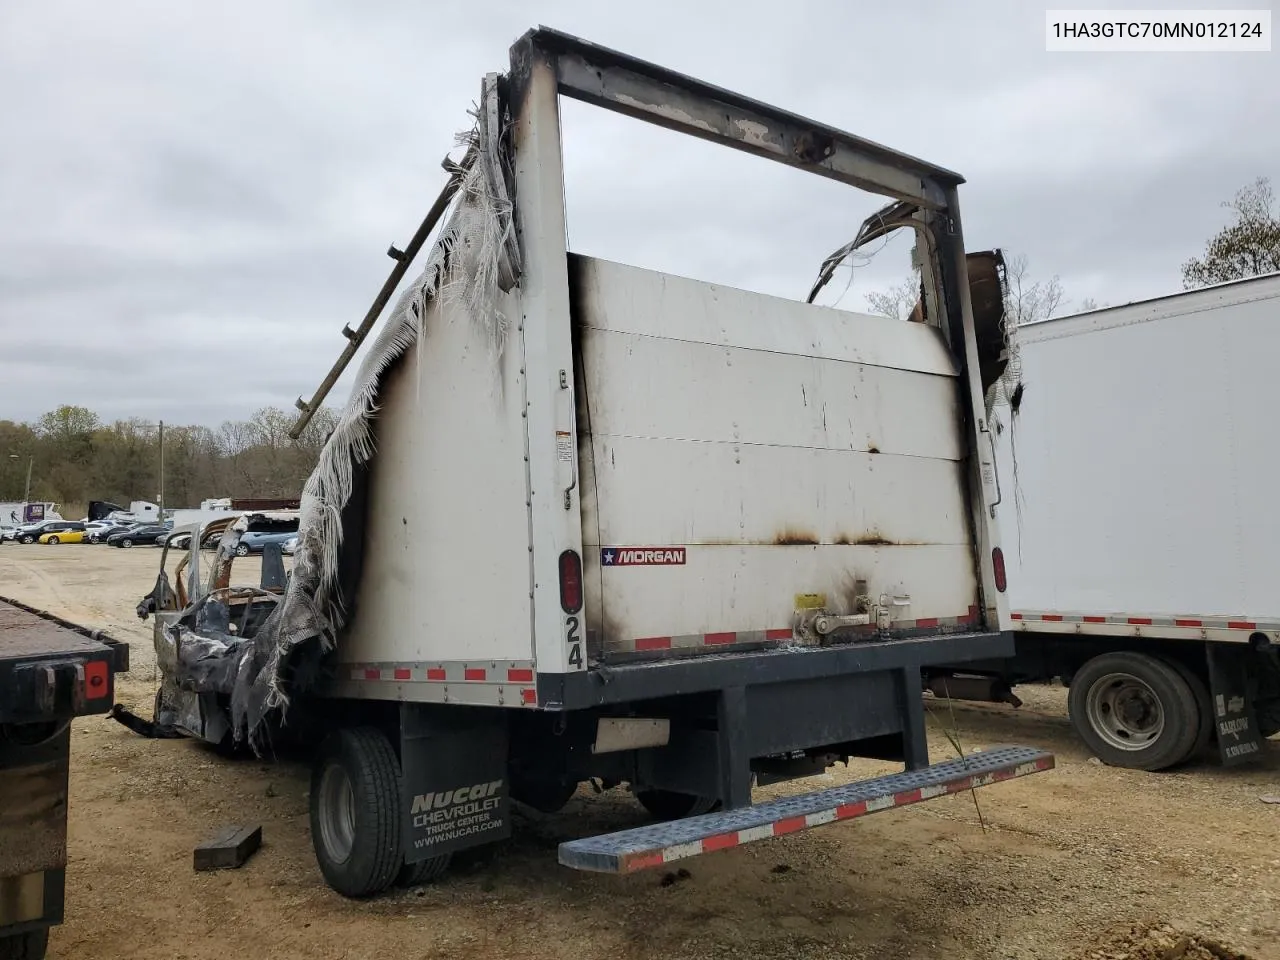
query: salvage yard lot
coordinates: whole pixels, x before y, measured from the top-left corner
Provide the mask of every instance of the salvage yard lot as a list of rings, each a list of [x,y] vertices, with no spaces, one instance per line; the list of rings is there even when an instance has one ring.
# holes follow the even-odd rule
[[[1269,741],[1261,763],[1228,772],[1204,762],[1164,775],[1115,770],[1093,763],[1067,727],[1063,690],[1032,689],[1024,709],[931,703],[931,746],[935,760],[955,752],[943,730],[950,727],[966,750],[1013,741],[1042,746],[1057,753],[1058,769],[977,792],[985,833],[971,795],[961,795],[679,863],[686,871],[618,878],[568,871],[554,862],[559,840],[641,823],[642,809],[621,788],[597,795],[584,787],[561,815],[520,815],[514,840],[462,862],[443,882],[367,902],[348,902],[327,889],[313,861],[308,834],[305,765],[224,759],[190,742],[143,740],[109,719],[79,719],[74,730],[66,923],[53,931],[49,956],[58,960],[213,958],[461,958],[940,957],[1080,958],[1227,957],[1280,960],[1280,808],[1258,798],[1280,793],[1280,741]],[[156,684],[149,623],[136,620],[133,607],[155,580],[159,550],[4,545],[0,550],[0,592],[132,642],[133,670],[121,683],[116,698],[148,718]],[[242,870],[196,874],[191,849],[227,823],[261,822],[264,846]],[[888,769],[884,764],[858,761],[812,780],[758,793],[825,787]],[[257,560],[237,561],[245,579],[256,577]]]

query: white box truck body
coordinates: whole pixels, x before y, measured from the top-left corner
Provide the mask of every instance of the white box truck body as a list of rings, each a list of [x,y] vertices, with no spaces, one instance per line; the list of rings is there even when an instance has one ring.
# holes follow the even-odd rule
[[[446,681],[412,688],[417,696],[484,703],[513,696],[505,676],[512,670],[582,671],[592,661],[617,662],[796,642],[797,596],[813,596],[834,615],[864,614],[886,597],[891,630],[962,629],[978,623],[981,592],[965,473],[968,443],[956,363],[937,328],[788,301],[584,257],[571,257],[568,272],[572,290],[575,354],[544,374],[557,386],[561,371],[577,385],[546,401],[553,459],[529,493],[525,399],[530,362],[510,348],[494,371],[480,331],[462,315],[441,315],[415,356],[387,371],[382,389],[364,539],[364,567],[353,619],[335,653],[357,683],[408,664],[437,663],[445,670],[485,669],[489,689]],[[581,543],[585,595],[578,646],[564,632],[554,543],[530,542],[531,500]],[[552,560],[530,591],[532,561]],[[503,311],[518,316],[522,305],[512,296]]]
[[[1019,655],[1010,672],[1015,678],[1056,673],[1073,681],[1072,716],[1083,736],[1109,762],[1161,768],[1187,758],[1179,743],[1196,750],[1216,734],[1224,761],[1255,757],[1258,739],[1280,731],[1280,679],[1274,650],[1280,639],[1280,501],[1273,490],[1280,461],[1269,375],[1280,348],[1280,275],[1274,274],[1020,327],[1016,332],[1022,386],[1012,410],[1004,410],[997,445],[1012,622],[1019,639]],[[1188,688],[1222,730],[1183,709]]]
[[[452,852],[510,832],[509,801],[557,810],[584,780],[627,785],[662,824],[563,844],[560,862],[579,869],[625,872],[1048,768],[1050,755],[1016,746],[930,765],[920,692],[924,665],[1010,654],[984,388],[997,374],[1001,296],[992,258],[964,253],[954,174],[802,118],[553,31],[535,30],[512,48],[510,74],[485,78],[471,146],[437,205],[404,251],[349,346],[304,413],[314,410],[363,339],[455,190],[458,198],[419,276],[371,343],[351,397],[304,492],[297,549],[287,587],[269,552],[262,587],[237,590],[228,582],[237,529],[224,534],[205,589],[193,546],[175,596],[163,576],[145,602],[157,615],[157,655],[165,680],[156,725],[207,739],[317,726],[325,734],[312,786],[312,832],[321,869],[333,888],[356,896],[440,872]],[[893,197],[851,248],[899,227],[916,231],[924,250],[925,322],[878,318],[760,295],[573,254],[567,251],[558,106],[563,94]],[[751,785],[815,773],[854,754],[901,760],[903,774],[752,806]]]

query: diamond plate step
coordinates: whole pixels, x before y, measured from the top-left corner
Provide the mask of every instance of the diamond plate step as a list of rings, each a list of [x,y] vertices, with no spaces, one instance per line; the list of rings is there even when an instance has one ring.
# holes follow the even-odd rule
[[[1041,750],[1019,746],[1000,746],[918,770],[903,772],[733,810],[648,825],[604,835],[565,842],[558,847],[559,862],[566,867],[588,871],[626,874],[661,866],[669,862],[873,813],[1054,768],[1054,755]]]

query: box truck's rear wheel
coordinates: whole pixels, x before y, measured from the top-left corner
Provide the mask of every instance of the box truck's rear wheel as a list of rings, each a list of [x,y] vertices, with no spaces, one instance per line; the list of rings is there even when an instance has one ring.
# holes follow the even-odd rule
[[[700,815],[712,812],[721,805],[718,799],[664,790],[641,790],[636,792],[636,797],[642,805],[655,819],[665,821]]]
[[[1103,654],[1087,662],[1072,678],[1069,696],[1069,711],[1073,725],[1090,749],[1107,765],[1155,771],[1170,767],[1188,758],[1195,750],[1202,731],[1201,709],[1192,686],[1180,671],[1163,661],[1147,655],[1129,652]]]
[[[387,737],[374,727],[338,730],[327,739],[311,774],[310,817],[313,846],[320,869],[330,887],[347,897],[363,897],[382,892],[394,882],[403,864],[401,832],[401,772],[398,758]]]

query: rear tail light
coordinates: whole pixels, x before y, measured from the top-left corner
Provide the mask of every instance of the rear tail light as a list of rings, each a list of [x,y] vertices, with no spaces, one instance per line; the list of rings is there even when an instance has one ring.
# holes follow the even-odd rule
[[[84,670],[85,698],[91,700],[98,699],[108,696],[110,689],[109,664],[104,660],[95,660],[85,663]]]
[[[997,547],[992,550],[992,558],[994,578],[995,584],[997,591],[1002,593],[1006,591],[1007,583],[1006,569],[1002,549]]]
[[[583,603],[582,578],[582,563],[579,554],[572,550],[566,550],[559,557],[559,575],[560,597],[563,611],[567,614],[575,614],[581,610]]]

